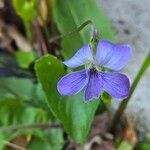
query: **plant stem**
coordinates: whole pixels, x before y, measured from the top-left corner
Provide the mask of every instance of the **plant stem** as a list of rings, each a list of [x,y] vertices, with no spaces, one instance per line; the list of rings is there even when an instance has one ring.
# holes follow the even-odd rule
[[[63,127],[59,124],[33,124],[29,125],[24,125],[12,126],[2,127],[1,126],[0,131],[6,131],[4,132],[9,131],[24,130],[27,129],[36,129],[40,128],[40,129],[55,128],[61,128]]]
[[[32,40],[32,36],[33,36],[31,32],[31,30],[30,23],[26,22],[24,23],[25,25],[26,30],[27,38],[30,42],[31,44]]]
[[[112,121],[112,124],[110,132],[111,130],[112,134],[115,130],[115,129],[117,126],[126,108],[129,101],[137,86],[141,78],[150,65],[150,51],[149,51],[144,61],[144,62],[137,75],[136,78],[135,78],[130,90],[130,94],[129,94],[128,98],[124,99],[119,106],[119,107],[116,112]]]
[[[51,43],[54,42],[56,40],[58,40],[64,37],[68,37],[76,33],[77,32],[81,31],[83,28],[90,24],[92,24],[92,21],[90,20],[88,20],[86,21],[77,28],[74,29],[70,32],[63,35],[56,36],[48,41]]]

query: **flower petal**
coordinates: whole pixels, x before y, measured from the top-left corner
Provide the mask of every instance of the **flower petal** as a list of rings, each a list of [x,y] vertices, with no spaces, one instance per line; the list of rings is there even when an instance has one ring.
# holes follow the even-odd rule
[[[86,61],[91,60],[92,61],[93,60],[92,55],[91,49],[89,44],[87,44],[85,45],[77,51],[75,55],[71,58],[70,59],[63,62],[66,66],[73,68],[75,68],[85,64]]]
[[[91,70],[89,70],[88,75],[89,75],[89,79],[85,92],[85,100],[86,102],[92,99],[93,98],[98,99],[100,95],[102,88],[102,79],[98,74],[98,72]]]
[[[110,72],[108,73],[100,73],[100,75],[102,78],[103,85],[103,89],[107,92],[113,97],[119,99],[123,99],[127,97],[128,97],[129,93],[130,85],[129,80],[127,76],[119,73]]]
[[[76,93],[80,92],[87,83],[87,75],[86,70],[81,70],[83,71],[79,71],[68,74],[65,76],[58,82],[57,87],[58,90],[60,94],[64,96],[76,94]]]
[[[105,40],[100,40],[102,41],[99,41],[97,48],[96,58],[94,59],[96,59],[96,63],[97,63],[105,67],[109,68],[113,70],[117,70],[115,71],[122,69],[127,63],[131,57],[131,48],[127,45],[115,45],[110,42]]]

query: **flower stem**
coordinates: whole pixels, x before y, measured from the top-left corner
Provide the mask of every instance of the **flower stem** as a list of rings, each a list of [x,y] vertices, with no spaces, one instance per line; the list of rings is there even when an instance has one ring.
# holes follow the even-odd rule
[[[53,41],[58,40],[65,37],[68,37],[80,31],[85,27],[90,24],[92,24],[92,21],[90,20],[88,20],[86,21],[77,28],[74,29],[70,32],[63,35],[60,35],[53,38],[49,40],[50,43],[55,42]]]
[[[150,51],[149,51],[145,59],[143,64],[138,73],[132,84],[130,91],[130,93],[128,97],[129,98],[124,99],[119,106],[119,107],[116,112],[112,121],[112,124],[110,132],[111,130],[112,134],[115,130],[115,129],[117,126],[126,108],[129,101],[137,86],[141,78],[150,65]]]
[[[27,38],[31,43],[32,39],[32,35],[31,30],[30,23],[26,22],[24,23],[25,25],[27,37]]]

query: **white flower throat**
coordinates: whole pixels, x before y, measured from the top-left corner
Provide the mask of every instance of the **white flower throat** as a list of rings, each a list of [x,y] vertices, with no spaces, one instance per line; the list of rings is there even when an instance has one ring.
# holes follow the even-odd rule
[[[85,69],[90,69],[95,70],[99,72],[103,70],[104,66],[103,68],[101,65],[94,63],[95,62],[91,60],[87,60],[85,63]]]

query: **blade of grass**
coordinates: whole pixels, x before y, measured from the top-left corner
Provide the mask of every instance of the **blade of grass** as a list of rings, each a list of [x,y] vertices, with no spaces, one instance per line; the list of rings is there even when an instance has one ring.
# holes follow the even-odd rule
[[[130,100],[139,82],[143,75],[150,65],[150,51],[149,51],[145,59],[143,64],[140,69],[135,79],[134,80],[130,90],[130,94],[129,94],[128,98],[124,99],[119,106],[116,112],[112,121],[112,125],[110,131],[113,133],[119,122],[128,104],[128,103]]]

